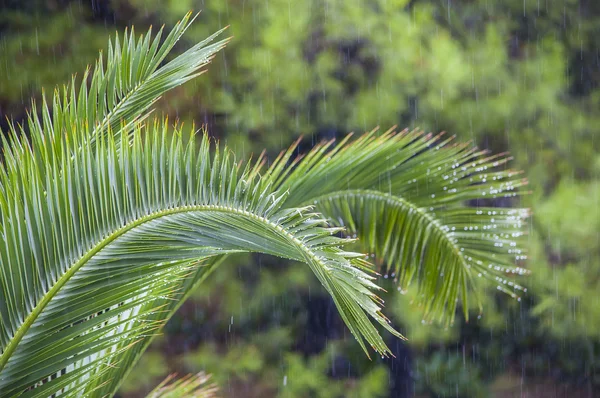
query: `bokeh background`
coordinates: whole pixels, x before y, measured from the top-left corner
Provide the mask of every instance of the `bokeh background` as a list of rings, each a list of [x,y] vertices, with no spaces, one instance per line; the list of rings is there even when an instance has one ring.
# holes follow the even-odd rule
[[[386,280],[379,281],[391,291],[386,298],[387,313],[410,340],[403,342],[390,340],[396,359],[368,361],[342,324],[331,301],[307,268],[265,256],[236,256],[218,269],[173,318],[121,387],[120,397],[141,397],[168,373],[212,372],[224,397],[526,397],[600,397],[600,0],[87,0],[0,0],[0,125],[5,130],[7,116],[18,122],[26,116],[28,99],[67,81],[73,72],[82,72],[106,46],[109,36],[133,24],[140,33],[150,26],[168,28],[190,9],[203,12],[180,44],[181,50],[227,24],[234,40],[214,61],[207,74],[168,94],[160,103],[158,112],[190,124],[202,125],[244,159],[265,149],[271,158],[302,134],[304,149],[321,139],[395,125],[457,134],[457,138],[497,152],[511,151],[514,167],[525,170],[532,192],[520,203],[534,212],[529,227],[529,276],[523,282],[529,290],[520,303],[491,290],[484,298],[484,313],[475,310],[468,325],[460,316],[451,328],[422,323],[420,308],[411,304],[412,291],[401,294]]]

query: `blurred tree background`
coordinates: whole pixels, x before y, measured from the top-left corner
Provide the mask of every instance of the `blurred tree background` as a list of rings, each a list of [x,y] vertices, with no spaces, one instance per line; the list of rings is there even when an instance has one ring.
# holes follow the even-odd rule
[[[170,372],[188,373],[204,370],[214,374],[223,396],[340,397],[499,397],[596,396],[600,395],[600,48],[600,2],[595,0],[363,0],[0,0],[0,126],[5,128],[7,116],[19,121],[26,116],[29,98],[68,80],[73,70],[82,73],[114,32],[134,23],[139,33],[151,26],[169,26],[190,9],[203,11],[184,39],[191,43],[228,24],[232,42],[214,61],[207,74],[164,97],[158,111],[185,122],[207,125],[211,134],[230,145],[243,159],[266,148],[271,158],[302,134],[306,147],[322,139],[394,125],[449,132],[495,152],[511,151],[514,167],[527,171],[532,194],[521,200],[534,211],[529,230],[529,267],[534,273],[523,282],[529,289],[520,302],[489,290],[482,315],[474,307],[470,324],[460,319],[448,330],[436,324],[423,324],[420,309],[411,303],[414,292],[397,292],[389,282],[386,304],[395,324],[409,338],[408,342],[391,341],[396,359],[368,361],[344,327],[331,301],[307,270],[266,256],[237,256],[219,268],[173,318],[122,386],[120,397],[139,397]]]

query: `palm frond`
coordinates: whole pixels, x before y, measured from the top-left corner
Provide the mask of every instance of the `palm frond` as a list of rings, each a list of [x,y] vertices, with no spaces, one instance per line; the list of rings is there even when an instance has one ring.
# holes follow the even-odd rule
[[[506,275],[526,273],[524,269],[516,265],[527,257],[522,249],[527,209],[500,208],[494,205],[500,200],[510,200],[519,194],[518,188],[528,183],[518,172],[503,168],[510,159],[503,154],[492,156],[467,144],[452,145],[452,138],[443,140],[443,135],[433,136],[418,130],[395,133],[391,130],[378,136],[375,130],[352,141],[350,135],[335,147],[333,141],[321,143],[305,156],[292,160],[296,145],[281,154],[269,169],[269,173],[277,182],[279,188],[289,191],[284,206],[313,205],[336,225],[347,227],[349,232],[357,235],[363,248],[384,262],[386,270],[404,289],[416,279],[426,318],[437,316],[452,322],[458,300],[462,298],[465,315],[468,319],[468,295],[479,277],[493,281],[499,289],[516,298],[523,288]]]
[[[185,376],[176,380],[174,374],[169,376],[158,386],[154,390],[148,394],[147,398],[213,398],[217,396],[218,388],[213,384],[208,384],[210,376],[203,373],[197,373],[199,374]]]
[[[344,243],[310,207],[282,208],[283,196],[272,190],[256,171],[261,162],[240,169],[228,153],[211,146],[205,135],[197,153],[195,138],[183,145],[179,129],[169,134],[167,125],[155,123],[149,131],[135,130],[131,138],[121,134],[117,139],[110,131],[97,139],[95,149],[87,140],[85,149],[73,155],[77,142],[66,142],[58,166],[45,165],[48,177],[43,181],[29,146],[9,146],[2,181],[6,195],[0,195],[0,209],[8,245],[0,249],[2,267],[2,375],[0,391],[8,396],[30,389],[24,396],[44,396],[52,393],[71,394],[94,391],[103,392],[104,374],[118,366],[121,355],[133,342],[151,333],[165,321],[167,310],[160,316],[155,300],[171,296],[180,288],[182,278],[206,258],[239,251],[256,251],[307,263],[333,297],[344,319],[363,347],[362,335],[378,352],[387,353],[387,348],[366,314],[393,331],[380,312],[380,306],[373,291],[377,289],[358,254],[342,252],[338,247]]]
[[[111,129],[116,137],[123,131],[131,131],[136,121],[143,120],[150,113],[152,105],[166,92],[196,77],[204,72],[203,67],[207,65],[218,51],[224,47],[229,39],[213,42],[223,31],[222,29],[173,59],[165,63],[166,57],[196,17],[189,12],[175,26],[163,41],[163,27],[152,39],[152,28],[136,40],[134,28],[128,33],[126,29],[122,42],[117,34],[114,42],[109,42],[106,61],[101,53],[92,71],[86,70],[80,82],[74,76],[70,84],[54,91],[50,105],[45,98],[41,109],[43,116],[40,121],[31,116],[28,124],[38,124],[37,128],[43,131],[40,139],[47,140],[57,135],[79,135],[85,137],[84,132],[93,141]],[[38,113],[34,103],[31,114]]]
[[[3,137],[4,160],[0,168],[0,397],[25,397],[111,395],[152,338],[195,285],[203,281],[227,253],[260,252],[307,264],[332,297],[346,324],[366,353],[368,344],[382,356],[390,353],[369,317],[399,338],[382,313],[375,273],[363,255],[342,249],[351,240],[339,237],[345,225],[358,234],[366,248],[384,259],[404,285],[416,277],[430,313],[454,312],[457,297],[465,299],[473,274],[479,270],[487,276],[520,269],[511,266],[520,232],[524,212],[492,214],[501,210],[465,207],[465,201],[508,194],[526,181],[513,178],[511,171],[496,170],[506,161],[417,132],[371,134],[333,146],[333,142],[321,144],[301,159],[291,161],[294,145],[264,171],[262,157],[241,167],[227,150],[211,143],[205,132],[198,143],[194,134],[186,141],[181,128],[161,119],[148,124],[147,117],[155,100],[164,92],[196,76],[224,42],[212,44],[213,36],[163,65],[166,55],[191,22],[188,14],[162,43],[148,34],[136,41],[133,32],[109,47],[107,67],[100,58],[90,78],[86,73],[78,91],[75,80],[61,92],[56,91],[50,104],[44,98],[40,117],[34,108],[28,119],[28,128],[11,126],[9,138]]]

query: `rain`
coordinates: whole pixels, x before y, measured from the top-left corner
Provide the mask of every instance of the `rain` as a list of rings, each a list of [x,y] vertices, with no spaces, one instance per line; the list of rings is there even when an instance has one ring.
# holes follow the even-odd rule
[[[193,0],[171,1],[147,0],[4,0],[0,2],[0,131],[3,137],[0,178],[0,396],[223,397],[416,397],[600,397],[600,2],[593,0]]]

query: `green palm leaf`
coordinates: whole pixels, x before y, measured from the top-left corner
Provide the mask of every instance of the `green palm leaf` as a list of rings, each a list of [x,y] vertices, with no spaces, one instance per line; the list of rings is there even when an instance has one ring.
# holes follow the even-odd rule
[[[148,131],[134,130],[130,146],[126,135],[116,137],[110,131],[102,138],[97,135],[95,150],[87,143],[82,151],[70,156],[78,144],[66,142],[59,166],[45,165],[49,178],[42,180],[32,152],[27,146],[8,148],[4,185],[9,196],[0,198],[5,229],[6,241],[15,243],[0,250],[3,257],[2,292],[3,347],[1,391],[9,397],[44,381],[42,385],[27,392],[23,396],[43,396],[57,392],[75,394],[103,391],[105,373],[118,366],[121,353],[135,341],[155,330],[166,317],[155,301],[176,293],[183,277],[204,258],[240,251],[256,251],[307,263],[333,297],[345,320],[362,345],[362,336],[380,352],[387,353],[387,348],[366,316],[365,311],[393,332],[380,312],[371,277],[365,273],[366,265],[356,254],[343,252],[338,248],[345,241],[332,235],[338,229],[332,229],[308,208],[281,208],[283,197],[270,189],[272,184],[258,176],[259,163],[239,169],[227,152],[212,148],[205,135],[197,153],[194,137],[184,145],[179,130],[169,133],[166,124],[154,124]],[[164,316],[154,317],[161,310]]]
[[[148,34],[136,40],[133,33],[109,46],[107,67],[100,58],[90,78],[86,72],[78,91],[75,80],[49,102],[43,99],[40,116],[33,107],[26,127],[11,127],[10,136],[3,139],[4,161],[0,168],[0,397],[22,397],[112,395],[152,338],[192,290],[203,281],[228,253],[259,252],[307,264],[333,299],[346,324],[366,353],[368,344],[383,356],[390,353],[369,317],[399,338],[382,313],[374,273],[364,255],[342,249],[350,240],[337,236],[345,227],[358,234],[362,245],[385,261],[403,285],[416,278],[423,293],[427,313],[453,313],[458,298],[465,300],[475,271],[496,276],[512,267],[515,248],[524,212],[493,214],[496,209],[472,208],[464,205],[485,195],[501,195],[524,183],[504,170],[486,172],[503,164],[505,159],[488,158],[466,146],[447,147],[448,142],[416,132],[368,134],[354,141],[321,144],[303,158],[291,161],[295,146],[282,154],[267,170],[263,170],[264,158],[239,166],[228,151],[210,143],[205,132],[198,143],[193,130],[189,141],[180,126],[169,127],[167,120],[146,122],[152,105],[162,93],[196,76],[225,41],[212,44],[213,36],[165,64],[166,56],[191,22],[188,14],[162,42]],[[478,228],[493,225],[490,237]],[[451,228],[467,228],[459,234]]]
[[[162,41],[163,27],[152,39],[152,28],[136,40],[133,27],[128,35],[126,30],[121,43],[118,36],[109,44],[106,60],[100,55],[92,72],[86,70],[78,87],[77,80],[73,77],[70,85],[54,93],[50,112],[45,102],[42,110],[43,116],[41,121],[30,118],[28,124],[39,124],[35,126],[43,131],[42,136],[61,134],[86,136],[93,141],[111,129],[117,137],[123,131],[131,131],[136,121],[142,120],[148,116],[151,107],[163,93],[184,83],[204,73],[203,67],[207,65],[217,52],[225,46],[229,39],[213,42],[224,30],[217,32],[168,62],[164,63],[167,56],[196,17],[189,12]],[[33,115],[37,109],[33,103]]]
[[[509,159],[503,155],[489,156],[467,144],[451,145],[452,140],[425,134],[418,130],[396,134],[391,130],[378,136],[374,131],[353,141],[350,136],[337,146],[333,146],[333,141],[320,144],[305,156],[292,161],[295,145],[280,155],[268,171],[280,188],[290,191],[284,206],[298,206],[312,204],[335,225],[347,227],[348,231],[357,235],[363,248],[377,257],[403,290],[416,279],[426,318],[436,316],[452,321],[458,301],[462,298],[464,313],[468,320],[468,294],[479,277],[493,281],[499,289],[516,298],[523,288],[510,279],[510,275],[526,273],[524,269],[514,265],[527,257],[522,250],[527,209],[507,209],[493,206],[500,198],[507,199],[518,195],[517,189],[528,182],[517,172],[503,168]],[[294,170],[286,166],[290,162],[295,166]]]

